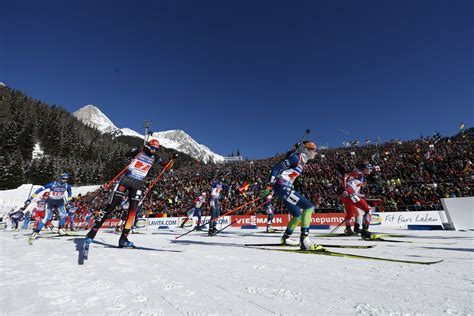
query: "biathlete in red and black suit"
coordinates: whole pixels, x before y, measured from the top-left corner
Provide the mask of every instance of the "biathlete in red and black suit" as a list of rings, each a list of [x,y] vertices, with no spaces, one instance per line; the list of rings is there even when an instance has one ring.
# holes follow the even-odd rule
[[[158,157],[156,153],[159,147],[159,143],[157,139],[152,139],[141,150],[135,148],[129,154],[130,157],[135,157],[130,164],[124,174],[118,181],[114,189],[109,203],[98,215],[92,228],[86,236],[85,243],[90,244],[105,221],[120,203],[127,190],[130,203],[125,224],[119,242],[119,247],[134,247],[134,244],[128,240],[128,235],[134,223],[138,205],[143,193],[142,190],[145,178],[153,165],[157,163],[164,167],[167,163]],[[174,159],[178,156],[175,154]]]

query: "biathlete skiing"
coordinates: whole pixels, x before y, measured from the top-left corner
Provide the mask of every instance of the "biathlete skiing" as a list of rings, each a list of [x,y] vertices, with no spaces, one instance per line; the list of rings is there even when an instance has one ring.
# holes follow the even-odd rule
[[[109,204],[102,210],[99,213],[92,228],[86,236],[85,243],[90,244],[95,237],[98,231],[107,218],[122,201],[124,195],[128,190],[129,204],[128,215],[118,243],[118,248],[133,248],[134,244],[128,240],[129,233],[134,223],[138,205],[142,198],[144,181],[152,166],[158,163],[164,167],[167,166],[170,168],[173,162],[165,163],[162,159],[157,156],[157,151],[160,145],[158,140],[153,139],[140,149],[134,149],[130,151],[128,156],[135,157],[131,162],[125,172],[119,179],[113,190]],[[172,159],[176,158],[178,154],[175,154]]]

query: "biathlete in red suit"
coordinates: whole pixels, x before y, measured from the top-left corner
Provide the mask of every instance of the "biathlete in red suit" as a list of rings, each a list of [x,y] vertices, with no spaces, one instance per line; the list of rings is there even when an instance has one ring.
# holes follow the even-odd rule
[[[371,174],[373,168],[371,164],[363,164],[357,169],[345,175],[343,182],[343,190],[344,190],[340,196],[340,199],[344,205],[346,214],[345,219],[346,226],[345,233],[347,235],[354,235],[360,233],[363,238],[370,238],[370,233],[368,229],[371,221],[372,209],[365,200],[365,195],[360,192],[361,189],[364,184],[365,177]],[[354,230],[351,229],[351,221],[353,217],[355,217]]]
[[[35,223],[34,228],[38,228],[37,227],[39,223],[45,216],[45,210],[48,198],[49,198],[49,192],[45,192],[42,196],[37,202],[37,206],[33,209],[32,216],[33,220],[35,220]],[[46,224],[47,227],[51,227],[51,221],[48,221]]]

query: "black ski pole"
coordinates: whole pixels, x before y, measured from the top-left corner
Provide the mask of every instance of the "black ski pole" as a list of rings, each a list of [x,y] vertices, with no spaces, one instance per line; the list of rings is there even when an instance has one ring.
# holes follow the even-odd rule
[[[299,144],[301,145],[302,142],[306,137],[308,135],[312,132],[311,131],[310,129],[306,129],[305,133],[304,134],[298,143]]]
[[[292,154],[298,150],[302,144],[302,143],[306,137],[308,135],[312,132],[311,131],[310,129],[306,129],[305,132],[298,142],[286,153],[286,158],[288,158]]]
[[[343,219],[329,234],[331,234],[335,232],[342,224],[343,223],[346,221]]]

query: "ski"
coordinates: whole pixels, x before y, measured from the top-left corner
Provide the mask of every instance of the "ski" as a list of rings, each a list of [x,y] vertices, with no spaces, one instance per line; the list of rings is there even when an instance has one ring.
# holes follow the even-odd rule
[[[265,234],[274,234],[278,233],[280,234],[284,232],[284,230],[281,230],[275,229],[271,231],[259,231],[256,233]]]
[[[387,239],[379,237],[374,237],[376,238],[365,239],[363,239],[367,241],[382,242],[402,243],[422,244],[426,244],[443,245],[452,245],[457,243],[447,243],[439,242],[419,241],[415,241],[403,240],[391,239]]]
[[[364,239],[362,239],[367,241],[384,242],[388,242],[401,243],[405,242],[408,243],[412,243],[409,241],[398,240],[392,239],[387,239],[380,237],[376,236],[370,238]]]
[[[442,259],[433,261],[417,261],[413,260],[393,259],[388,258],[367,256],[335,252],[326,249],[314,250],[287,249],[275,248],[268,248],[254,247],[256,249],[285,252],[291,252],[304,254],[327,255],[325,256],[343,257],[356,259],[371,260],[375,260],[382,261],[403,263],[414,264],[429,265],[439,263],[443,261]]]
[[[408,238],[412,237],[412,236],[401,234],[389,234],[379,233],[373,232],[372,234],[378,235],[380,236],[391,237]]]
[[[83,237],[86,235],[82,234],[72,234],[68,233],[61,235],[57,234],[40,235],[37,237],[42,238],[51,238],[68,237]]]
[[[367,249],[376,247],[376,245],[343,245],[337,244],[339,245],[323,244],[318,244],[318,245],[329,248],[341,248],[362,249]],[[249,247],[267,247],[265,246],[272,247],[279,247],[290,246],[279,243],[265,243],[257,244],[259,243],[255,244],[244,244],[244,246]],[[293,246],[290,247],[297,247],[297,245]]]
[[[351,237],[343,233],[328,233],[326,234],[319,234],[311,236],[314,238],[321,237]]]
[[[355,237],[360,235],[357,235],[349,236],[344,233],[329,233],[327,234],[319,234],[311,236],[314,238],[321,237]],[[372,233],[380,237],[411,237],[406,235],[392,234],[384,234]]]
[[[33,232],[29,237],[28,239],[28,243],[29,245],[33,245],[34,240],[37,238],[38,238],[38,234],[37,232]]]

